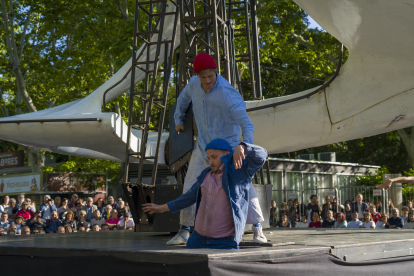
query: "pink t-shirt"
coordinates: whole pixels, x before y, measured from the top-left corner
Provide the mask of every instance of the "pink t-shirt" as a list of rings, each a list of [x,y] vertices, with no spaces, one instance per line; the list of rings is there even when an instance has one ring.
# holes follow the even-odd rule
[[[201,189],[201,200],[196,217],[195,225],[195,229],[200,235],[213,238],[222,238],[231,236],[235,234],[235,228],[232,209],[222,186],[222,178],[224,167],[224,163],[216,173],[211,172],[207,174],[203,182],[200,187]]]
[[[111,224],[116,224],[122,219],[118,218],[114,218],[116,219],[109,218],[111,219],[107,219],[106,222],[106,223]]]

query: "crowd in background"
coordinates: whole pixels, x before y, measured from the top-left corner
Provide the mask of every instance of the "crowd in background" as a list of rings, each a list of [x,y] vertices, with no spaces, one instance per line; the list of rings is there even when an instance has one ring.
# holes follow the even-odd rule
[[[120,197],[116,203],[112,196],[109,196],[106,204],[104,198],[98,198],[97,202],[93,202],[93,198],[89,197],[85,199],[80,198],[77,194],[72,195],[71,199],[63,198],[58,196],[53,199],[48,195],[43,196],[43,203],[37,208],[35,202],[29,198],[25,198],[25,194],[19,194],[16,199],[4,196],[0,204],[0,236],[9,235],[22,235],[52,233],[62,233],[96,231],[129,230],[133,230],[135,225],[127,204]]]
[[[375,201],[372,205],[368,199],[364,200],[362,195],[358,194],[353,201],[347,200],[344,205],[338,205],[336,197],[332,201],[329,196],[326,196],[325,203],[321,205],[317,199],[317,195],[311,195],[309,205],[302,204],[298,199],[291,200],[281,203],[280,208],[273,199],[271,203],[269,222],[272,227],[287,228],[344,228],[393,229],[414,229],[414,214],[413,201],[407,201],[400,214],[399,208],[395,208],[391,200],[388,203],[388,210],[383,209],[381,201]]]

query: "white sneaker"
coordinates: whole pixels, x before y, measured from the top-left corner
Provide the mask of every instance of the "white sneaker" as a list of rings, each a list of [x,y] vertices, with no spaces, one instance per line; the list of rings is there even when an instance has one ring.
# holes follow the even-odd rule
[[[258,224],[258,227],[256,227],[253,225],[252,224],[252,229],[254,233],[254,237],[253,238],[254,242],[261,243],[265,243],[267,242],[267,238],[265,237],[263,233],[261,224]]]
[[[190,234],[187,230],[181,229],[180,229],[178,233],[171,239],[165,244],[168,245],[184,245],[186,244],[188,239],[190,235]]]

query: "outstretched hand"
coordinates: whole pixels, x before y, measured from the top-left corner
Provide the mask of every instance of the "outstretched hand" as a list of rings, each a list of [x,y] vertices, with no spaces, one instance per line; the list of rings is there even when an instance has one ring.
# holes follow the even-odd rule
[[[147,203],[142,205],[143,206],[142,210],[147,213],[149,212],[149,214],[159,213],[163,213],[164,212],[169,211],[168,205],[167,204],[161,205],[159,205],[151,203]]]
[[[393,183],[391,179],[387,180],[384,184],[378,185],[375,187],[378,189],[383,189],[387,190],[391,187],[392,183]]]
[[[245,153],[244,155],[245,148],[246,147],[242,145],[238,145],[235,149],[233,154],[233,158],[235,169],[239,169],[242,167],[243,163],[242,163],[245,158]]]

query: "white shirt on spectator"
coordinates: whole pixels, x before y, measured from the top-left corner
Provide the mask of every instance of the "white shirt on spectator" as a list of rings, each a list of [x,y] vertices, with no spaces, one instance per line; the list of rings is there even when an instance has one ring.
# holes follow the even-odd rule
[[[135,225],[135,224],[132,218],[130,218],[127,223],[126,228],[134,227]],[[121,226],[119,227],[123,227],[124,223],[124,219],[122,218],[119,225]]]
[[[386,225],[381,221],[378,221],[376,225],[375,229],[384,229]]]
[[[360,228],[358,227],[362,226],[362,222],[360,220],[356,219],[356,221],[352,221],[348,222],[347,227],[348,228]]]
[[[357,204],[358,208],[358,218],[364,218],[364,212],[362,210],[362,201],[361,204]]]
[[[309,228],[309,224],[307,223],[303,223],[301,220],[300,222],[296,224],[295,228]]]
[[[46,219],[50,219],[51,217],[51,210],[49,205],[46,205],[43,213],[43,218]]]
[[[369,221],[371,222],[365,222],[361,225],[365,228],[371,228],[372,225],[375,229],[375,222],[373,221]]]
[[[405,222],[404,225],[404,229],[414,229],[414,222]]]

